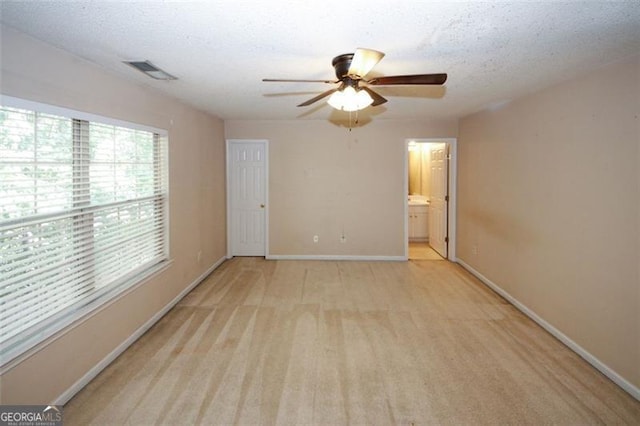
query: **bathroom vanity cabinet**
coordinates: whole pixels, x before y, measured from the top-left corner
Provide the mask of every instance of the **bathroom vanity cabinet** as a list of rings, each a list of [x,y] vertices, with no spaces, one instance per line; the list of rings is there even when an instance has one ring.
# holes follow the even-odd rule
[[[426,205],[409,205],[408,232],[409,241],[428,241],[428,212],[429,206],[425,204]]]

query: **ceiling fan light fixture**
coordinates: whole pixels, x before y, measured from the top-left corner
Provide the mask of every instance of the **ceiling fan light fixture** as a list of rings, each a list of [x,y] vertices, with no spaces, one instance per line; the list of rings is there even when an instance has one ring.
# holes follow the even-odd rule
[[[357,111],[367,107],[373,103],[373,98],[364,90],[360,89],[356,91],[352,86],[348,86],[342,90],[334,92],[327,101],[329,105],[338,110],[347,111]]]

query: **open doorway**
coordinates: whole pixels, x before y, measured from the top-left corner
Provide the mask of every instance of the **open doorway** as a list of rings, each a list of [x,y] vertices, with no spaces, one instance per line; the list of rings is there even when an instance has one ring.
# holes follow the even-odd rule
[[[456,139],[446,138],[440,139],[407,139],[406,144],[405,181],[405,211],[405,239],[406,247],[405,254],[408,259],[423,260],[431,260],[446,259],[455,261],[455,225]]]

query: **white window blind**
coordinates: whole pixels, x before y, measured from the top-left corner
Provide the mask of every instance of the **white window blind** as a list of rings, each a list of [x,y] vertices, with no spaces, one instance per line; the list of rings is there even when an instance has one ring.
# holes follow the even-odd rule
[[[60,329],[87,312],[87,308],[97,306],[135,283],[168,259],[167,231],[168,217],[166,150],[166,137],[160,133],[14,107],[0,106],[0,349],[2,364]]]

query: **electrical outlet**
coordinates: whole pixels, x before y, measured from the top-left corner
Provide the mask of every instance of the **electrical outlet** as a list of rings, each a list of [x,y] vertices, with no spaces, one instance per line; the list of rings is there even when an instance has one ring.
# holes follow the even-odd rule
[[[345,235],[343,235],[345,234],[341,235],[340,240],[340,242],[344,244],[345,242],[346,244],[347,239]]]
[[[198,251],[197,256],[197,263],[201,263],[202,257],[202,251],[200,251],[202,250]]]
[[[474,256],[478,254],[478,249],[477,245],[473,245],[472,248],[472,253]]]
[[[313,237],[313,241],[314,243],[318,243],[319,242],[319,238],[318,235],[314,235]]]

